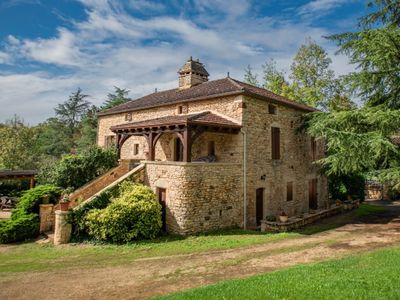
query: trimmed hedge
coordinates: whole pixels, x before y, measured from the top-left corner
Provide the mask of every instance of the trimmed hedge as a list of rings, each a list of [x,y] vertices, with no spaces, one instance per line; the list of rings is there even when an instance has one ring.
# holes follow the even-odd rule
[[[23,215],[16,219],[6,220],[0,222],[0,243],[9,243],[21,241],[28,239],[33,238],[39,235],[39,216],[36,214],[29,214],[27,215]]]
[[[39,235],[39,230],[40,222],[38,212],[39,214],[39,206],[47,195],[49,198],[49,203],[57,203],[62,190],[60,188],[48,185],[42,185],[44,186],[39,186],[24,192],[17,205],[12,211],[11,219],[0,221],[0,243],[9,243],[22,241],[27,239],[34,238]]]
[[[16,208],[12,210],[12,214],[11,218],[14,219],[18,218],[21,216],[31,214],[33,213],[38,214],[39,212],[39,206],[43,201],[46,196],[49,198],[49,203],[57,204],[62,191],[62,189],[58,187],[50,185],[40,185],[32,189],[23,192],[22,196],[17,203]]]
[[[148,187],[141,185],[137,185],[130,183],[123,183],[119,189],[120,195],[116,198],[104,209],[95,209],[89,212],[84,219],[88,234],[92,237],[98,240],[109,241],[117,243],[124,243],[139,239],[143,239],[155,238],[159,233],[162,225],[161,214],[161,207],[156,198],[155,194]]]

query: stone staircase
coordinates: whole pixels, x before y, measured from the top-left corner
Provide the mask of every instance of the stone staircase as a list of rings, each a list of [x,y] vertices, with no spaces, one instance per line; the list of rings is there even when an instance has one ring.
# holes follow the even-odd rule
[[[96,178],[72,193],[70,197],[70,208],[72,208],[79,204],[79,202],[84,201],[92,197],[119,179],[123,177],[127,174],[139,164],[135,161],[127,160],[122,160],[118,166],[110,170],[104,174]]]
[[[137,183],[144,183],[144,175],[145,165],[143,164],[139,164],[134,167],[134,168],[118,178],[97,192],[93,194],[88,198],[78,204],[78,206],[85,203],[89,202],[97,196],[101,194],[105,191],[117,185],[123,181],[127,179],[136,175],[136,178],[131,179]],[[72,207],[74,206],[69,206]]]

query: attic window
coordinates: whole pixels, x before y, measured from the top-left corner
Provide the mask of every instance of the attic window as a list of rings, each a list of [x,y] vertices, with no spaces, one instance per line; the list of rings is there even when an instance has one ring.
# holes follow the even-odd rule
[[[179,114],[183,114],[183,105],[179,105],[177,108],[177,113]]]
[[[269,104],[268,107],[268,113],[271,114],[276,115],[277,113],[277,109],[275,105]]]
[[[132,114],[130,113],[126,113],[125,116],[125,121],[131,121],[132,119]]]

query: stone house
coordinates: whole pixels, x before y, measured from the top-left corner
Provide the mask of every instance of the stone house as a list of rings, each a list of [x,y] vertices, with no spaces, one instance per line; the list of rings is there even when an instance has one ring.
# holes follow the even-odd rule
[[[179,85],[175,89],[156,92],[109,109],[99,114],[97,145],[104,147],[116,144],[121,161],[137,161],[144,165],[144,182],[153,189],[162,205],[164,225],[168,232],[187,234],[227,227],[257,228],[261,220],[284,211],[290,216],[301,214],[319,208],[325,208],[328,199],[327,179],[319,173],[313,161],[324,155],[324,144],[298,131],[301,116],[315,109],[290,100],[262,88],[252,86],[229,77],[209,81],[207,72],[203,64],[190,58],[179,71]]]

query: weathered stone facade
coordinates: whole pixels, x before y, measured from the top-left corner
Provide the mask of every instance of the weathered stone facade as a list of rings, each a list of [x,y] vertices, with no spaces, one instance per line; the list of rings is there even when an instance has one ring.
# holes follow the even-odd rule
[[[300,106],[292,105],[290,101],[255,97],[243,94],[219,96],[164,104],[149,108],[129,110],[99,116],[98,129],[98,145],[105,146],[106,137],[115,134],[109,129],[113,126],[169,116],[175,116],[210,111],[243,126],[240,133],[232,134],[213,132],[204,132],[194,142],[191,149],[191,161],[209,155],[210,141],[215,147],[216,163],[190,163],[174,162],[174,142],[178,137],[176,133],[163,133],[155,146],[155,162],[146,162],[146,182],[156,193],[158,188],[165,188],[167,196],[167,231],[184,234],[232,226],[245,226],[251,228],[256,226],[257,207],[256,202],[256,191],[262,189],[262,193],[258,192],[258,197],[262,197],[261,214],[263,219],[284,211],[290,216],[308,212],[310,208],[310,193],[315,190],[318,208],[325,208],[328,200],[327,179],[319,174],[313,162],[324,155],[324,143],[320,141],[313,143],[310,137],[298,131],[300,118],[307,110]],[[147,160],[149,151],[147,139],[142,136],[133,136],[128,138],[121,148],[121,159]],[[272,159],[271,127],[280,128],[280,159]],[[289,185],[293,186],[291,199],[287,199]],[[238,83],[228,78],[224,81],[240,87]],[[310,188],[313,181],[315,188]],[[247,220],[244,224],[244,214]],[[190,87],[184,90],[194,89]]]
[[[244,99],[246,108],[243,114],[243,129],[246,133],[247,155],[247,199],[248,205],[247,216],[248,226],[255,226],[256,208],[256,189],[263,188],[264,206],[263,216],[273,216],[284,210],[290,216],[309,211],[308,192],[309,180],[318,179],[318,207],[325,207],[327,200],[327,181],[325,177],[318,174],[318,170],[313,164],[311,144],[311,139],[303,133],[298,132],[301,111],[283,106],[276,106],[276,114],[267,113],[269,102],[248,97]],[[281,138],[280,148],[281,160],[271,160],[271,127],[280,128]],[[288,182],[293,182],[293,200],[286,202],[286,187]],[[321,158],[324,153],[324,144],[317,141],[316,159]]]
[[[166,202],[167,206],[166,215],[167,231],[182,234],[188,234],[197,232],[229,227],[242,226],[243,222],[243,204],[242,171],[241,164],[235,163],[195,163],[173,162],[154,162],[146,161],[146,182],[157,194],[157,189],[161,188],[166,189]]]

